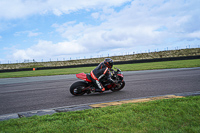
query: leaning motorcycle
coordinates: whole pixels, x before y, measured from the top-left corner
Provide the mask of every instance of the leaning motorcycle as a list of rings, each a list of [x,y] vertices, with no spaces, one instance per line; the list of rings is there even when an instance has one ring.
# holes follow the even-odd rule
[[[84,80],[82,81],[78,81],[72,84],[70,88],[70,92],[72,95],[79,96],[84,95],[86,93],[88,94],[96,92],[96,90],[94,85],[91,79],[91,78],[90,74],[80,73],[75,76],[79,79]],[[110,90],[114,92],[118,91],[124,88],[125,84],[125,81],[122,79],[124,78],[123,74],[120,69],[116,68],[114,68],[118,70],[116,71],[112,69],[111,70],[111,78],[116,82],[111,83],[107,80],[104,78],[101,79],[101,82],[104,87],[105,87],[105,91],[109,91]]]

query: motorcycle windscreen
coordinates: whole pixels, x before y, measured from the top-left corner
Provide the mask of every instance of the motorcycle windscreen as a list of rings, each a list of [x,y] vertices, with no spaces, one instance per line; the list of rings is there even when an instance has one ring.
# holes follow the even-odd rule
[[[88,79],[86,74],[84,73],[78,73],[80,74],[76,74],[76,77],[85,81],[92,82],[92,81]]]

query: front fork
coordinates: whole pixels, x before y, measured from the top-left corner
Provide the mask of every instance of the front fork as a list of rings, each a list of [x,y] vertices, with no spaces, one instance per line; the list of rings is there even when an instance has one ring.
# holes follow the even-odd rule
[[[116,83],[113,83],[113,85],[111,89],[114,89],[112,88],[117,89],[121,87],[121,82],[122,84],[123,80],[120,80],[116,81]]]

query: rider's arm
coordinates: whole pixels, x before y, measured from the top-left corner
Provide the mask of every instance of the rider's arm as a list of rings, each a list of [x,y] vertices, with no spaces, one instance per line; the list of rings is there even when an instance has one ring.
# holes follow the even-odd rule
[[[112,83],[116,82],[111,78],[111,74],[109,70],[108,71],[105,75],[106,76],[108,81]]]

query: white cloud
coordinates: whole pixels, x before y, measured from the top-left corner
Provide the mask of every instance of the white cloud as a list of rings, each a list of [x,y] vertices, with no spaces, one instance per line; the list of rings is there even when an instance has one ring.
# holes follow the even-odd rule
[[[13,58],[16,59],[23,59],[21,60],[27,59],[31,59],[31,57],[29,57],[25,50],[15,50],[17,51],[13,54]]]
[[[15,36],[27,35],[29,37],[33,37],[38,36],[43,33],[39,32],[29,31],[21,31],[19,32],[14,33],[14,37]]]
[[[187,38],[191,38],[200,39],[200,31],[196,31],[198,32],[194,32],[187,34],[186,35]]]
[[[1,0],[0,5],[0,18],[11,19],[16,18],[20,18],[35,14],[41,14],[52,13],[58,16],[62,15],[63,14],[67,14],[83,9],[91,9],[100,8],[103,6],[120,6],[121,4],[131,0],[94,0],[90,1],[76,0],[71,1],[65,0]]]
[[[96,19],[100,18],[99,17],[99,13],[97,12],[93,13],[92,12],[91,16]]]
[[[12,56],[15,59],[22,59],[20,60],[27,59],[41,59],[41,58],[45,59],[55,57],[59,57],[60,55],[67,56],[71,54],[75,54],[82,53],[86,52],[88,50],[86,48],[80,45],[75,42],[63,42],[57,43],[55,44],[50,41],[39,40],[38,44],[34,45],[27,49],[22,50],[20,49],[15,49],[15,51]]]
[[[97,26],[93,26],[89,24],[82,22],[78,23],[74,22],[69,22],[59,25],[57,24],[55,28],[61,35],[69,40],[75,40],[81,45],[89,48],[93,51],[103,51],[107,49],[120,48],[131,48],[136,49],[141,46],[146,47],[147,49],[152,47],[152,45],[156,46],[161,45],[172,45],[167,41],[171,38],[176,41],[176,40],[185,39],[186,36],[194,39],[199,38],[198,34],[200,30],[193,33],[187,29],[189,23],[195,22],[195,19],[190,19],[197,13],[186,13],[191,11],[191,6],[197,4],[190,1],[183,1],[179,0],[175,1],[162,1],[158,0],[149,2],[145,0],[134,0],[131,4],[126,6],[122,11],[116,12],[111,8],[105,8],[101,11],[92,13],[91,16],[96,19],[104,20],[101,24]]]

